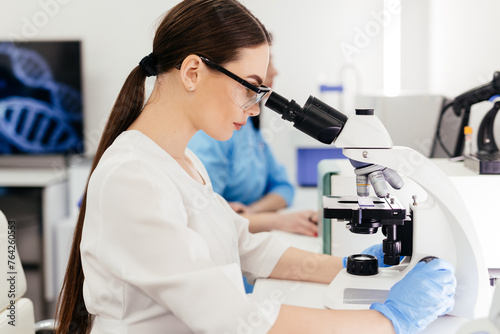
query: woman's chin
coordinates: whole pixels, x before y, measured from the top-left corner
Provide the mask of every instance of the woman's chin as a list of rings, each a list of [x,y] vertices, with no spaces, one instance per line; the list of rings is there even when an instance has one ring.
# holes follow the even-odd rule
[[[225,141],[229,140],[232,136],[233,135],[233,131],[227,131],[223,133],[221,132],[220,132],[211,136],[214,139],[220,141]]]

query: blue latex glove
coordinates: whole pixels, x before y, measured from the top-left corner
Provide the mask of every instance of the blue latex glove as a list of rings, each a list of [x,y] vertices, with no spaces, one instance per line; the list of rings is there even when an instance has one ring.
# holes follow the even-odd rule
[[[435,259],[428,263],[420,262],[400,281],[392,287],[384,304],[378,303],[372,304],[370,308],[378,311],[392,321],[396,334],[411,334],[423,329],[438,317],[447,313],[453,308],[456,283],[453,266],[445,260],[439,259]]]
[[[390,267],[390,265],[388,265],[384,264],[384,255],[382,246],[383,247],[381,243],[372,246],[363,251],[362,254],[365,254],[374,256],[377,258],[379,267]],[[343,257],[343,267],[346,268],[347,257]],[[405,257],[401,256],[400,259],[401,260]]]

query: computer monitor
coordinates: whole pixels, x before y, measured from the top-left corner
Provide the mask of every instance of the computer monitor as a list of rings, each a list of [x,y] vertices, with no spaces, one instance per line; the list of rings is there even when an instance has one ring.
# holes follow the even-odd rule
[[[80,41],[30,41],[16,42],[0,41],[0,158],[7,156],[42,156],[51,155],[64,156],[84,153],[83,126],[83,113],[81,45]]]

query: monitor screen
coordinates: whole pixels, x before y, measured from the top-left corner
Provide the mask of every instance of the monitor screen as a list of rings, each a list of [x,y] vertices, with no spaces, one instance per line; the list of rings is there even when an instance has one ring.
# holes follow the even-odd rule
[[[16,155],[77,154],[84,153],[83,136],[83,116],[81,70],[81,46],[79,41],[32,41],[28,42],[0,42],[0,155]]]

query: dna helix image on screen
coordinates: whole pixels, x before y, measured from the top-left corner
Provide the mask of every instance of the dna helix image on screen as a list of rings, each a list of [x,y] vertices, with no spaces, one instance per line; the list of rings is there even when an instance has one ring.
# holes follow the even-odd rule
[[[81,66],[80,41],[51,41],[41,42],[0,42],[0,154],[72,154],[83,153],[83,110],[81,80]]]

